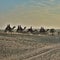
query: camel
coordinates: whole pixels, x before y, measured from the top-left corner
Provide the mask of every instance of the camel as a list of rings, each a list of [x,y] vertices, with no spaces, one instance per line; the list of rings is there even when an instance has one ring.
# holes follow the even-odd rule
[[[41,26],[40,32],[39,30],[40,34],[48,34],[46,33],[50,30],[48,28],[47,30],[42,27]]]
[[[35,31],[32,29],[32,25],[28,30],[27,28],[27,32],[33,33]]]
[[[5,27],[5,32],[13,32],[13,31],[15,27],[14,25],[11,29],[10,25],[11,24],[7,25],[6,29]]]
[[[15,32],[22,33],[26,28],[27,27],[22,28],[21,25],[18,25],[17,31]]]

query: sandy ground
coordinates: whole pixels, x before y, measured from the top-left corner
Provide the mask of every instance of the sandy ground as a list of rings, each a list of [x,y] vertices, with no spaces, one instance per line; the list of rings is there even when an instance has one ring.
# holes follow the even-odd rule
[[[23,35],[18,35],[20,36],[16,35],[12,36],[14,35],[1,35],[0,38],[0,60],[60,60],[60,36],[34,36],[30,35],[32,36],[26,35],[27,36]]]

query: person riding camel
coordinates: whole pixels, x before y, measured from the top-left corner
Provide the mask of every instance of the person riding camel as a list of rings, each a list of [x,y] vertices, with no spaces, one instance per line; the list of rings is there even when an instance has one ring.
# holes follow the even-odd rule
[[[28,32],[31,32],[32,34],[33,30],[32,25],[28,30]]]
[[[45,33],[45,29],[42,27],[41,26],[40,33]]]
[[[10,33],[11,28],[9,23],[5,29],[5,32],[9,31]]]
[[[9,31],[7,32],[12,32],[12,31],[15,27],[14,25],[12,29],[10,26],[10,25],[9,23],[5,29],[5,32]]]
[[[23,30],[24,29],[20,26],[22,25],[18,25],[17,32],[22,32]]]

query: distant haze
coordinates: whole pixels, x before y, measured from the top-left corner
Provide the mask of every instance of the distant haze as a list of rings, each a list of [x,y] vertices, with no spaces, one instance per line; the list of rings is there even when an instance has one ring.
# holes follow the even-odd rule
[[[52,27],[56,28],[60,28],[60,0],[0,0],[0,28],[4,28],[7,24],[11,24],[13,26],[14,25],[18,26],[17,25],[27,26],[27,27],[31,26],[39,28],[39,27],[44,26],[42,27],[52,28]]]

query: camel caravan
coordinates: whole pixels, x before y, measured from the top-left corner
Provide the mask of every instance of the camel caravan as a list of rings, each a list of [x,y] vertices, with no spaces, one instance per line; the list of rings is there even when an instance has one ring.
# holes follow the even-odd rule
[[[23,33],[27,34],[25,33],[29,34],[27,33],[31,34],[35,34],[46,35],[50,35],[48,34],[53,35],[54,35],[56,31],[56,30],[52,28],[53,29],[46,29],[43,27],[42,27],[39,29],[33,29],[31,25],[31,27],[27,29],[26,25],[23,29],[21,25],[18,25],[17,29],[16,26],[11,27],[10,24],[8,24],[5,29],[4,32],[9,32],[7,33],[11,32],[10,33],[14,32],[19,33]],[[58,36],[60,33],[60,32],[58,32]],[[15,28],[16,28],[16,29],[15,30]]]

